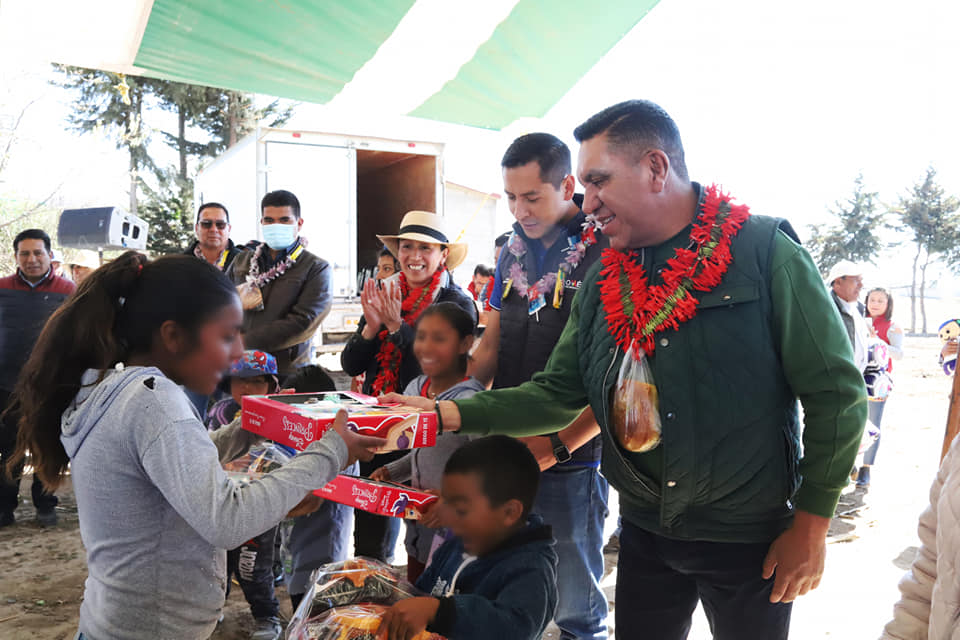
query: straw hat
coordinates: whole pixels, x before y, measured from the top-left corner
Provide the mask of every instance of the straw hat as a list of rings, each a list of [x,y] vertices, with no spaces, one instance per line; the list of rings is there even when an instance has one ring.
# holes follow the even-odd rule
[[[442,217],[432,212],[414,210],[405,214],[397,235],[378,235],[377,237],[395,257],[398,257],[399,240],[406,239],[435,244],[440,244],[446,247],[449,251],[445,266],[451,271],[461,264],[466,258],[468,247],[466,243],[451,242]]]

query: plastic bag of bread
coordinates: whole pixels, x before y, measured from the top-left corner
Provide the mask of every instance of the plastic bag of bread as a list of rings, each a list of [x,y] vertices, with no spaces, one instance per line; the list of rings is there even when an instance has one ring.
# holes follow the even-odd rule
[[[242,308],[246,311],[251,310],[263,310],[263,300],[260,288],[255,284],[251,282],[246,282],[237,286],[236,288],[242,304]]]
[[[382,605],[361,604],[335,608],[319,615],[291,625],[287,635],[288,640],[376,640],[378,631],[382,617],[389,607]],[[442,636],[430,632],[424,631],[415,636],[413,640],[443,640]]]
[[[318,571],[314,585],[310,590],[310,609],[305,613],[306,617],[312,617],[332,608],[347,605],[363,603],[386,605],[391,605],[402,599],[416,596],[420,593],[411,585],[396,574],[391,566],[376,560],[361,557],[342,562],[325,565]]]
[[[613,408],[612,413],[614,433],[619,444],[625,449],[632,452],[645,452],[654,448],[660,443],[661,425],[657,390],[650,365],[644,351],[637,344],[624,356],[613,393]]]
[[[291,449],[275,443],[266,443],[251,447],[245,455],[222,465],[227,475],[240,484],[245,484],[281,467],[291,460],[295,454]]]

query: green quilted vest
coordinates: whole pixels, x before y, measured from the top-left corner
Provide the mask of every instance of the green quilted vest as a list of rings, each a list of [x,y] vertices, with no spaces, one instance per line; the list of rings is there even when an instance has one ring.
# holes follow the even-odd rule
[[[773,242],[779,228],[796,237],[788,222],[754,214],[732,241],[733,261],[718,287],[707,293],[695,293],[700,302],[696,316],[676,330],[658,334],[651,363],[659,395],[663,429],[661,445],[647,453],[630,453],[617,444],[610,423],[611,400],[623,355],[609,335],[597,285],[600,263],[591,268],[582,291],[579,343],[580,371],[589,385],[590,402],[602,428],[604,443],[602,472],[619,492],[623,516],[635,525],[671,538],[725,542],[767,542],[788,527],[792,513],[791,499],[798,489],[799,434],[798,403],[783,374],[778,347],[772,331],[770,277]],[[657,278],[676,246],[687,243],[689,229],[645,254],[645,268]]]

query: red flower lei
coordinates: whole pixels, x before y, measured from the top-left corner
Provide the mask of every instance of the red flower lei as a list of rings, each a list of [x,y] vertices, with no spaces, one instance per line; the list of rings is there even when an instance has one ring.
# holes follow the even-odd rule
[[[721,192],[715,184],[707,187],[701,212],[697,217],[690,235],[691,244],[684,248],[677,248],[662,274],[663,284],[649,286],[645,270],[634,262],[635,251],[623,252],[607,248],[601,256],[602,268],[599,282],[601,299],[610,332],[625,353],[632,351],[638,359],[641,345],[648,357],[654,353],[654,334],[669,329],[678,329],[679,325],[695,316],[699,300],[693,296],[692,291],[710,291],[719,284],[732,259],[730,244],[750,214],[747,205],[733,205],[730,196]]]
[[[402,358],[402,352],[394,342],[389,339],[389,331],[385,328],[378,333],[377,337],[380,341],[380,348],[376,356],[378,367],[378,373],[371,386],[371,395],[377,396],[394,391],[398,391],[398,375]],[[401,272],[399,276],[402,299],[401,318],[406,324],[413,326],[425,309],[433,303],[435,290],[439,287],[444,269],[438,268],[430,281],[426,286],[419,288],[411,288],[407,282],[406,276]]]

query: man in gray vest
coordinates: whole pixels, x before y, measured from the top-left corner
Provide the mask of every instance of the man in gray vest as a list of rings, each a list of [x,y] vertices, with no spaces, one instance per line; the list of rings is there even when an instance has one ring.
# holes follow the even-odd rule
[[[864,314],[865,309],[858,299],[863,286],[863,269],[850,261],[843,260],[832,267],[827,277],[826,282],[831,291],[832,298],[841,316],[854,352],[854,362],[861,371],[865,370],[868,360],[868,344],[869,332]]]
[[[662,107],[634,99],[600,111],[573,132],[581,144],[577,173],[585,189],[583,210],[597,220],[612,246],[583,278],[567,324],[543,372],[519,387],[485,392],[464,400],[438,403],[445,431],[523,435],[548,433],[590,405],[603,433],[602,473],[618,491],[623,522],[617,580],[616,623],[619,638],[686,639],[694,609],[701,600],[716,640],[787,639],[792,601],[818,586],[824,567],[826,532],[856,455],[867,412],[865,386],[839,316],[812,261],[784,220],[757,215],[715,185],[701,185],[689,179],[678,128]],[[797,399],[804,407],[803,457]],[[425,408],[433,403],[405,398]]]
[[[499,257],[491,289],[486,329],[472,362],[471,374],[496,389],[519,386],[544,368],[566,324],[575,295],[585,275],[609,243],[588,224],[580,206],[583,197],[575,193],[569,148],[560,139],[548,133],[532,133],[514,140],[501,160],[505,194],[516,223]],[[557,577],[559,601],[554,617],[563,639],[600,640],[607,637],[607,601],[598,584],[603,572],[602,534],[607,508],[608,484],[599,471],[601,444],[598,426],[589,408],[567,429],[568,420],[556,423],[556,434],[524,438],[543,470],[535,509],[553,529],[559,561]]]

